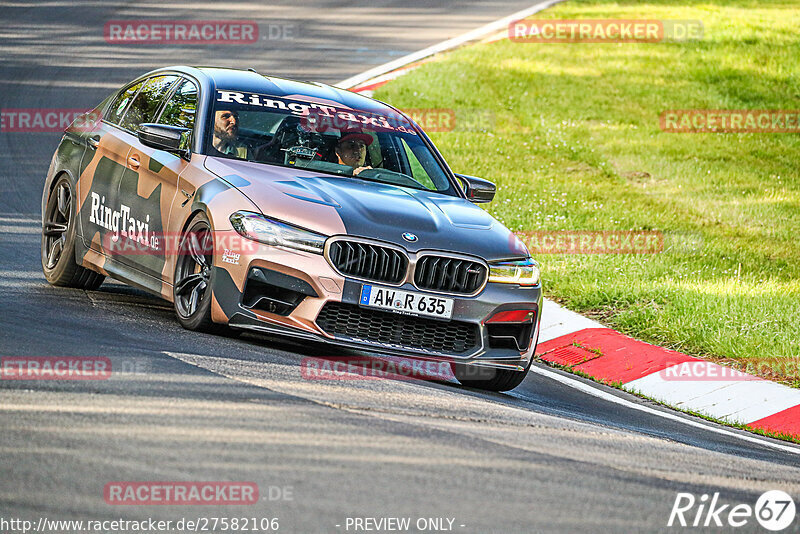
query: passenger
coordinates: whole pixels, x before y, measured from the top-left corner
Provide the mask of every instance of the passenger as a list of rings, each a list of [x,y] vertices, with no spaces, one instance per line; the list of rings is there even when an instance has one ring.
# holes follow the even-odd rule
[[[339,164],[349,166],[354,168],[353,175],[357,175],[362,171],[373,167],[366,165],[367,147],[374,141],[372,136],[357,129],[352,130],[343,130],[339,139],[335,147],[335,152]]]

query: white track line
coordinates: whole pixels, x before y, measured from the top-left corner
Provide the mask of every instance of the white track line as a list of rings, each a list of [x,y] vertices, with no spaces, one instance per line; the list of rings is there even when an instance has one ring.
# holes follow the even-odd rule
[[[14,217],[10,217],[0,216],[0,224],[22,224],[41,225],[41,219],[36,218]]]
[[[42,230],[40,226],[32,226],[4,225],[0,224],[0,233],[21,234],[41,234]]]
[[[0,270],[0,278],[32,279],[44,279],[44,276],[41,270],[30,271],[26,270]]]
[[[511,15],[485,25],[472,31],[421,50],[368,70],[360,74],[353,76],[333,85],[345,89],[349,89],[373,78],[436,54],[456,47],[507,27],[513,21],[525,18],[564,0],[543,0],[528,8],[517,12]]]
[[[748,379],[739,378],[731,380],[709,379],[704,380],[696,379],[681,380],[669,377],[670,369],[680,368],[681,364],[674,366],[623,384],[624,389],[641,393],[649,398],[687,410],[703,414],[733,423],[752,423],[800,405],[800,390],[750,375]],[[701,362],[704,370],[714,371],[718,377],[731,370],[708,362]]]
[[[729,437],[737,438],[745,441],[758,444],[769,448],[800,455],[800,448],[785,445],[757,437],[753,435],[735,433],[720,427],[711,426],[674,414],[654,409],[622,398],[604,391],[596,387],[553,371],[535,366],[531,366],[530,371],[536,373],[582,392],[625,407],[641,411],[646,413]]]

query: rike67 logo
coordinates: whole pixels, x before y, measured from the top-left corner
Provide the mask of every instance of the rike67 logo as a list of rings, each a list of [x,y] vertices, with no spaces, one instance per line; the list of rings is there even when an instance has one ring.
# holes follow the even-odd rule
[[[761,494],[753,507],[749,504],[739,504],[721,503],[717,491],[713,495],[703,494],[698,498],[690,493],[678,493],[675,500],[667,523],[668,527],[678,526],[683,527],[704,527],[737,528],[752,524],[753,518],[766,530],[775,532],[784,530],[793,524],[796,516],[796,506],[791,496],[780,490],[771,490]]]

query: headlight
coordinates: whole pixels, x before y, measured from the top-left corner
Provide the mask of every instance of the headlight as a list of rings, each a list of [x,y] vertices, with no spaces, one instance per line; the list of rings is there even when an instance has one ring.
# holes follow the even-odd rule
[[[540,278],[540,271],[537,263],[533,260],[529,258],[525,260],[501,262],[490,264],[489,282],[517,284],[524,286],[533,286],[538,285]]]
[[[306,230],[278,221],[267,218],[262,215],[251,212],[240,211],[231,215],[230,220],[234,229],[244,237],[269,245],[280,246],[315,253],[322,254],[326,236]]]

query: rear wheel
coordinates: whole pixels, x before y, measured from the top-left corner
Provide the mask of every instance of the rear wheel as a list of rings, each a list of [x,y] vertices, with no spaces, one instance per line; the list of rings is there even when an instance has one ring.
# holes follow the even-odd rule
[[[97,289],[105,279],[104,275],[78,265],[75,259],[76,220],[76,201],[70,180],[64,174],[56,183],[51,192],[45,207],[41,246],[41,260],[44,276],[51,285],[92,290]]]

